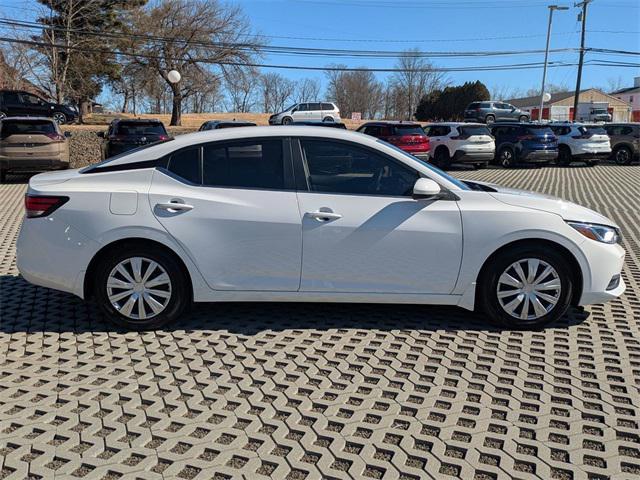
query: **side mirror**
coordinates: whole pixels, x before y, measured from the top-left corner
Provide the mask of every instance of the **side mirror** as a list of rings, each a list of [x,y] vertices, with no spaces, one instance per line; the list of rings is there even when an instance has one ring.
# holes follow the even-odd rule
[[[419,178],[416,182],[413,189],[413,199],[432,199],[438,196],[441,192],[441,187],[434,181],[428,178]]]
[[[99,132],[97,132],[96,135],[101,138],[104,138],[105,136],[105,132],[101,131]]]
[[[67,131],[64,131],[63,133],[66,138],[70,138],[72,136],[71,132]]]

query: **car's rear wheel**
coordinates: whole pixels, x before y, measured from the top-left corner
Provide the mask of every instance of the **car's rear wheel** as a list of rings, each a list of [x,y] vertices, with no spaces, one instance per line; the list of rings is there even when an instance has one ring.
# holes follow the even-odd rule
[[[575,286],[570,265],[560,252],[539,247],[519,246],[505,251],[492,258],[484,268],[478,283],[480,306],[494,322],[502,326],[513,328],[537,328],[559,319],[569,308]]]
[[[512,168],[515,164],[515,153],[512,147],[504,147],[499,150],[498,157],[498,161],[500,165],[504,168]]]
[[[95,279],[94,294],[99,305],[106,314],[117,323],[131,330],[146,330],[159,328],[175,320],[190,303],[189,280],[175,257],[160,248],[136,246],[109,253],[97,266]]]
[[[282,124],[285,125],[290,125],[293,121],[294,120],[290,117],[285,117],[284,119],[283,117]]]
[[[446,169],[450,167],[451,163],[451,159],[447,150],[446,147],[440,147],[435,151],[434,158],[434,162],[438,167],[442,169]]]
[[[620,146],[614,150],[613,158],[616,164],[621,165],[629,165],[632,160],[632,152],[630,148],[626,146]]]
[[[530,118],[525,115],[521,115],[519,118],[519,122],[527,122],[529,119]]]
[[[562,166],[569,166],[572,162],[572,156],[570,148],[566,145],[560,145],[558,152],[557,163]]]
[[[328,116],[323,119],[323,122],[328,123],[333,123],[335,121],[333,117],[329,116]]]
[[[53,120],[57,123],[61,125],[61,124],[65,124],[67,120],[67,118],[65,114],[61,112],[54,112],[52,116]]]
[[[485,123],[488,125],[495,123],[495,116],[493,115],[487,115],[485,118]]]

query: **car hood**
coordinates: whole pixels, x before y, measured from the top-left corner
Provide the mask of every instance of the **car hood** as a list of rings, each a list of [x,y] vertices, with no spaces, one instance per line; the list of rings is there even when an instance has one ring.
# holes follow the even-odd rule
[[[602,215],[595,211],[560,198],[536,192],[509,188],[490,183],[472,181],[472,183],[482,186],[486,192],[497,200],[501,202],[509,205],[542,211],[558,215],[567,221],[576,221],[611,226],[619,228],[617,224],[610,219]]]

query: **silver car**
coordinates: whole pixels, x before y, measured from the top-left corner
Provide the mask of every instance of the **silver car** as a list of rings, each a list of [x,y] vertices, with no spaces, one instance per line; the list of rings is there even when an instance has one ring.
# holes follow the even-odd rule
[[[310,102],[308,103],[298,103],[291,106],[279,113],[272,115],[269,119],[269,125],[289,125],[295,122],[341,122],[339,108],[334,103],[328,102]]]

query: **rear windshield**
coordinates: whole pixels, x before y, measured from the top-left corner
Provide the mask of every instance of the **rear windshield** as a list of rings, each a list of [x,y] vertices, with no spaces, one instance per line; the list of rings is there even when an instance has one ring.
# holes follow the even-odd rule
[[[161,123],[155,122],[120,122],[117,124],[116,133],[119,135],[166,135],[166,131],[164,127]]]
[[[607,135],[606,131],[605,130],[602,126],[580,126],[579,129],[581,133],[588,133],[592,135]]]
[[[55,124],[51,121],[45,120],[3,120],[0,126],[0,138],[4,139],[12,135],[19,134],[48,134],[57,133]]]
[[[528,134],[533,135],[539,136],[548,135],[554,135],[554,134],[550,127],[545,125],[531,125],[526,127],[527,131]]]
[[[487,127],[482,125],[478,125],[476,126],[462,126],[458,127],[458,129],[462,135],[472,136],[473,135],[491,135],[491,133]]]
[[[395,125],[392,127],[395,135],[425,135],[424,130],[418,125]]]

